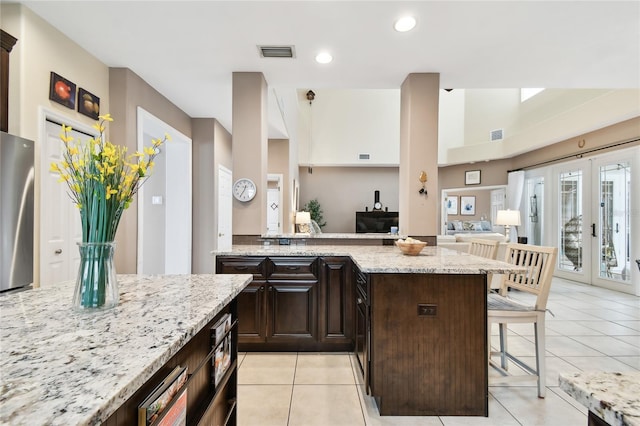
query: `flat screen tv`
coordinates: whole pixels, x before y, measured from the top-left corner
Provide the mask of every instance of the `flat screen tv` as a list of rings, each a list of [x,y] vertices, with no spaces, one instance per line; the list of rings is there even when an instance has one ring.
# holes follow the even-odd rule
[[[371,211],[369,212],[356,212],[356,233],[389,233],[391,230],[391,226],[398,226],[398,212],[378,211]]]

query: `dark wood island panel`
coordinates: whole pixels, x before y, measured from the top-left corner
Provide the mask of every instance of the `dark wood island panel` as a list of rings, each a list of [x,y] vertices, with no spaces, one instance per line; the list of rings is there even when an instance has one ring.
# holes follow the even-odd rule
[[[428,416],[443,415],[488,416],[488,369],[486,301],[486,275],[426,274],[376,274],[369,274],[370,296],[370,392],[375,398],[381,415],[409,415]]]

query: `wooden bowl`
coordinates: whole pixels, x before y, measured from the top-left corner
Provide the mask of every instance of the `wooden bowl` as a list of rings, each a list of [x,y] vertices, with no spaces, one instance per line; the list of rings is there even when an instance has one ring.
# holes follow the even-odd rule
[[[396,240],[395,243],[405,255],[414,255],[412,256],[418,255],[427,244],[426,242],[412,243],[407,243],[400,240]]]

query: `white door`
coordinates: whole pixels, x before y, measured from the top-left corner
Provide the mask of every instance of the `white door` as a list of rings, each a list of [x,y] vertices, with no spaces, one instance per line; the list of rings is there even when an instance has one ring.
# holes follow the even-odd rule
[[[230,170],[222,166],[219,166],[218,175],[218,227],[217,250],[230,250],[232,246],[232,174]]]
[[[59,174],[49,170],[52,162],[60,163],[64,146],[60,139],[61,125],[49,120],[45,120],[41,151],[40,174],[41,178],[40,195],[40,269],[39,274],[40,286],[48,287],[60,282],[75,279],[79,262],[79,251],[76,244],[82,240],[82,231],[79,211],[69,198],[67,185],[59,180]],[[76,140],[81,140],[85,141],[97,135],[72,130],[71,135]],[[65,120],[65,124],[74,124]]]
[[[490,195],[491,199],[491,223],[495,224],[497,216],[497,210],[505,210],[506,194],[506,189],[498,189],[496,190],[492,190]],[[499,226],[498,232],[504,233],[504,227]],[[497,225],[493,225],[494,229]]]
[[[640,293],[639,271],[635,259],[640,258],[638,243],[639,239],[640,219],[632,213],[640,201],[634,195],[639,193],[640,179],[637,172],[640,162],[640,149],[634,148],[611,154],[606,154],[560,166],[556,168],[557,233],[559,252],[556,275],[582,282],[634,294]]]
[[[281,185],[282,175],[274,174],[268,174],[267,201],[267,234],[275,235],[278,234],[282,234],[282,198]]]

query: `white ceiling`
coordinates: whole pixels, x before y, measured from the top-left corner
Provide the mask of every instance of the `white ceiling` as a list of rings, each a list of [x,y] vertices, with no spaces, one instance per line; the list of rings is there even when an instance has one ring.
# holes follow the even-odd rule
[[[417,72],[440,72],[441,88],[509,88],[532,87],[561,88],[640,88],[640,1],[476,1],[94,1],[21,1],[27,6],[110,67],[128,67],[192,117],[215,117],[231,131],[232,73],[237,71],[262,72],[270,86],[280,90],[326,88],[370,89],[398,88],[408,73]],[[260,58],[257,45],[295,45],[296,59]],[[417,27],[409,33],[398,33],[392,29],[395,18],[407,13],[417,17]],[[321,50],[329,50],[335,59],[330,65],[319,65],[313,58]]]

